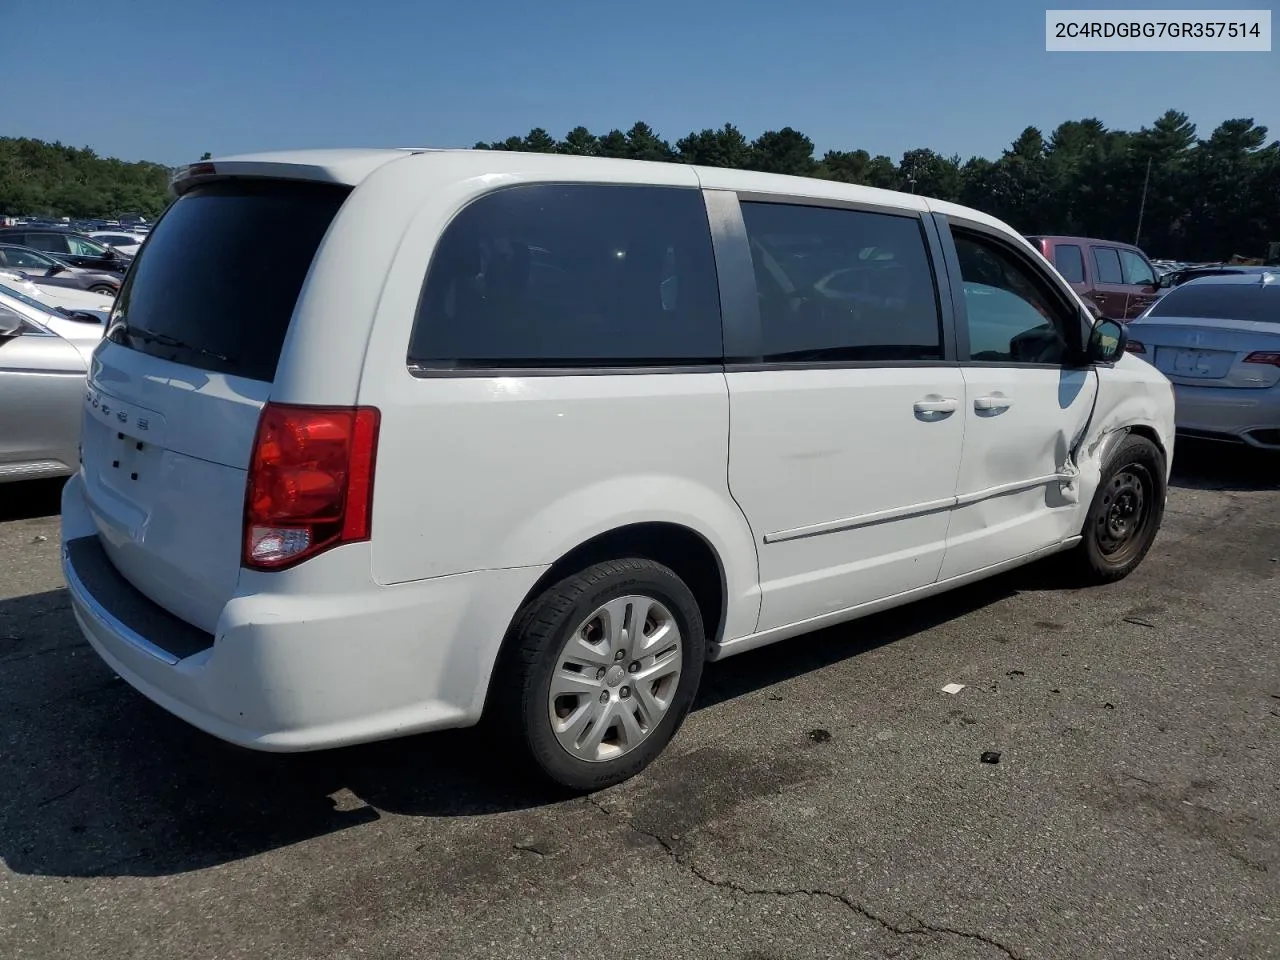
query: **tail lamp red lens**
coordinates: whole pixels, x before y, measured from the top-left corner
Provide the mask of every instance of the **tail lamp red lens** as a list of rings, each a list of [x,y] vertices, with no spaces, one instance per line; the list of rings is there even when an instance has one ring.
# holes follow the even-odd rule
[[[1144,344],[1138,341],[1130,339],[1126,341],[1125,348],[1127,352],[1138,354],[1146,354],[1146,349]]]
[[[369,539],[374,472],[380,416],[377,408],[297,406],[268,403],[261,414],[248,471],[244,525],[243,566],[267,570],[287,568],[340,544]]]
[[[1280,352],[1264,351],[1256,351],[1245,357],[1244,362],[1249,363],[1265,364],[1280,367]]]

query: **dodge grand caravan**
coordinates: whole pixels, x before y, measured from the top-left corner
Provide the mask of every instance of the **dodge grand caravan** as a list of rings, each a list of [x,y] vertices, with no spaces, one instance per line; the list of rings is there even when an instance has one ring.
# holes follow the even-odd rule
[[[130,271],[87,379],[80,469],[63,492],[64,569],[79,626],[111,669],[164,708],[215,736],[252,748],[291,752],[484,722],[530,768],[577,790],[617,783],[644,768],[674,736],[694,698],[704,663],[917,599],[1062,551],[1065,568],[1097,583],[1126,576],[1147,553],[1162,518],[1173,439],[1172,387],[1159,371],[1126,352],[1123,327],[1094,318],[1044,258],[1007,226],[974,210],[910,195],[821,181],[684,165],[482,151],[350,150],[240,156],[193,165],[175,176],[175,198]]]

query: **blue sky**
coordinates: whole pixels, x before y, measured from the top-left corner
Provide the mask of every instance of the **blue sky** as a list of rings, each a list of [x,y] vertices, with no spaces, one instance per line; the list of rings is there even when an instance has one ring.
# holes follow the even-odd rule
[[[0,99],[0,134],[57,140],[127,159],[186,162],[209,150],[218,155],[258,150],[329,146],[464,146],[544,127],[557,137],[581,122],[597,133],[645,120],[672,142],[694,129],[734,122],[749,137],[791,124],[814,139],[817,150],[862,148],[898,159],[905,150],[923,145],[947,154],[995,156],[1029,123],[1047,132],[1063,120],[1095,115],[1110,127],[1135,129],[1171,107],[1187,112],[1204,136],[1221,120],[1248,115],[1280,137],[1280,51],[1247,54],[1051,54],[1044,51],[1044,5],[1020,0],[891,0],[884,2],[784,0],[595,2],[494,0],[465,5],[434,0],[165,0],[0,0],[0,50],[28,68],[22,90]],[[1107,4],[1096,0],[1078,7],[1234,8],[1247,3]]]

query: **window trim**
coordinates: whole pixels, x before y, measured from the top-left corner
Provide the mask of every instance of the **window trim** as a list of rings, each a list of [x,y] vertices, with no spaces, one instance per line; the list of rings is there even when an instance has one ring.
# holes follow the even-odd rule
[[[1056,267],[1047,272],[1030,254],[1011,242],[1008,234],[987,224],[961,217],[935,213],[934,217],[942,237],[948,272],[957,279],[961,277],[958,255],[952,230],[978,235],[997,246],[1044,283],[1063,311],[1064,327],[1068,335],[1069,356],[1064,363],[1053,364],[1018,361],[974,360],[970,354],[966,304],[962,285],[952,288],[953,307],[960,365],[984,368],[1020,368],[1045,370],[1084,369],[1095,366],[1086,359],[1086,348],[1093,327],[1072,288],[1057,272]],[[1078,319],[1075,329],[1065,319],[1074,314]]]
[[[704,194],[721,194],[712,201],[721,207],[719,223],[725,232],[723,242],[716,245],[717,270],[721,279],[721,302],[725,328],[725,373],[800,370],[836,370],[957,366],[958,353],[950,287],[943,248],[929,213],[890,204],[739,190],[706,190]],[[762,350],[762,323],[759,316],[755,274],[741,204],[746,203],[768,203],[895,216],[916,221],[924,243],[938,319],[939,339],[942,357],[935,360],[823,360],[781,361],[765,360]],[[717,219],[712,217],[715,240]]]
[[[654,188],[695,193],[703,198],[703,211],[708,223],[712,252],[713,269],[718,270],[715,224],[703,190],[695,186],[637,181],[620,182],[600,180],[550,179],[502,184],[471,197],[454,211],[437,231],[431,254],[421,280],[405,351],[406,370],[413,379],[473,379],[592,376],[655,375],[723,372],[726,329],[721,287],[717,284],[717,306],[720,320],[721,338],[720,358],[682,359],[656,364],[649,358],[639,358],[633,363],[621,360],[603,362],[595,358],[579,364],[556,364],[550,361],[531,366],[480,364],[471,365],[454,361],[424,361],[411,356],[412,345],[431,273],[442,248],[440,241],[456,221],[476,203],[503,192],[530,187],[575,187]]]

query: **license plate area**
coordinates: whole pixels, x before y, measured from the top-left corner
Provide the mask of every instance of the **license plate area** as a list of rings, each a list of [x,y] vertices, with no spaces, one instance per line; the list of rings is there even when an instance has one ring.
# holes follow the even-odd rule
[[[140,495],[151,488],[158,474],[161,449],[152,443],[131,436],[121,431],[115,431],[106,438],[100,472],[104,484],[132,501],[138,500]]]
[[[1229,372],[1234,354],[1227,351],[1205,350],[1193,348],[1160,348],[1157,355],[1157,368],[1166,374],[1186,379],[1220,379]]]

